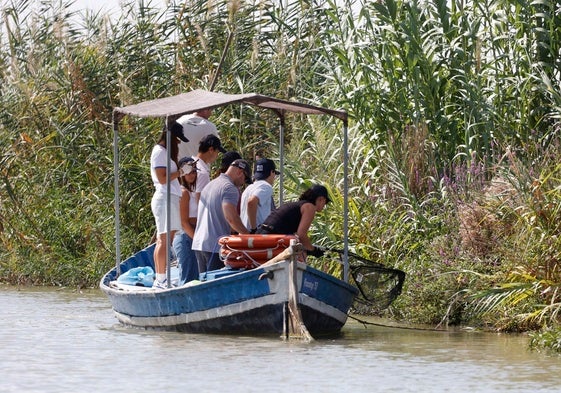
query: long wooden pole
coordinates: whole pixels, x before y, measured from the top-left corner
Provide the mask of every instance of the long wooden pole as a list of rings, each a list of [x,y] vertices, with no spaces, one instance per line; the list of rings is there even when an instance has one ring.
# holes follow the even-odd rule
[[[299,306],[298,296],[299,292],[298,287],[298,257],[302,252],[303,248],[301,244],[296,244],[295,240],[291,240],[291,247],[293,251],[289,260],[288,289],[288,310],[289,314],[288,333],[288,338],[293,339],[301,339],[307,341],[313,341],[313,338],[307,329],[303,320]]]

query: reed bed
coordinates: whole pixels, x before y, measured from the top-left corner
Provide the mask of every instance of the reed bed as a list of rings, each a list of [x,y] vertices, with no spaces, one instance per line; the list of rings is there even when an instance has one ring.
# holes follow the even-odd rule
[[[533,343],[546,343],[559,326],[560,179],[559,154],[561,9],[555,1],[418,1],[292,0],[280,2],[261,0],[172,1],[166,9],[156,9],[147,1],[125,2],[119,15],[69,12],[71,1],[5,1],[0,12],[0,177],[0,279],[9,283],[93,287],[114,259],[111,108],[202,87],[233,93],[253,92],[347,110],[350,115],[350,241],[353,251],[408,273],[405,291],[384,315],[402,320],[438,325],[458,324],[504,331],[547,330],[534,336]],[[317,181],[327,185],[335,201],[319,218],[311,231],[315,243],[326,246],[341,246],[342,183],[341,126],[328,119],[291,116],[288,126],[286,199],[295,198],[305,186]],[[156,121],[128,120],[121,135],[123,254],[131,253],[151,240],[153,225],[149,205],[151,190],[147,159],[162,125]],[[278,127],[274,116],[244,107],[228,107],[214,112],[225,145],[249,158],[259,154],[277,158]],[[336,263],[323,267],[337,272]]]

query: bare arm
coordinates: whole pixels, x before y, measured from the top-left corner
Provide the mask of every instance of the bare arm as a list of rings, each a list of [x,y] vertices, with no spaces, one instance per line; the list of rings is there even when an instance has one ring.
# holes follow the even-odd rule
[[[233,230],[241,234],[248,234],[249,232],[243,223],[237,211],[237,207],[235,205],[225,202],[227,203],[222,203],[222,207],[224,215],[230,226]]]
[[[250,229],[253,229],[257,227],[257,212],[259,203],[259,199],[257,196],[253,195],[249,197],[247,205],[247,212],[250,225]]]
[[[314,247],[309,239],[307,234],[313,220],[316,212],[316,208],[314,204],[308,203],[304,203],[301,207],[301,212],[302,216],[296,233],[301,243],[305,249],[310,251],[314,249]]]
[[[190,196],[189,191],[182,187],[182,196],[180,200],[180,211],[181,223],[183,231],[192,239],[194,235],[194,229],[189,220],[189,212]]]
[[[155,172],[158,180],[161,184],[166,184],[167,180],[166,172],[167,172],[166,168],[155,168]],[[176,172],[172,172],[170,175],[170,180],[176,179],[180,177],[180,173],[181,172],[177,171]]]

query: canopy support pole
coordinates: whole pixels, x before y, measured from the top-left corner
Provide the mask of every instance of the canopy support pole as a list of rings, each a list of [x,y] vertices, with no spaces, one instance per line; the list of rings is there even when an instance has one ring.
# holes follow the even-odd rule
[[[348,164],[349,160],[348,153],[348,121],[346,117],[343,121],[343,158],[344,162],[343,191],[343,200],[344,204],[343,209],[343,239],[344,243],[343,250],[344,272],[344,281],[349,282],[349,269],[348,252],[349,242],[348,235],[349,231],[348,224],[348,209],[349,211],[348,202]]]
[[[166,250],[165,260],[166,262],[166,269],[167,287],[170,288],[171,286],[171,280],[170,253],[170,248],[171,244],[170,240],[171,228],[171,186],[170,182],[171,170],[171,132],[169,124],[170,119],[169,116],[166,116],[165,126],[166,128],[166,150],[167,154],[166,169],[166,246],[165,244]]]
[[[284,153],[285,125],[285,115],[284,111],[278,111],[280,124],[279,127],[279,164],[280,168],[279,189],[279,206],[283,204],[284,200],[284,157],[285,151]]]
[[[119,118],[123,116],[114,111],[112,112],[113,133],[113,156],[114,162],[114,196],[115,218],[115,235],[116,267],[117,277],[121,275],[120,268],[120,262],[121,258],[120,253],[120,218],[119,173],[119,159],[118,136],[118,128]]]

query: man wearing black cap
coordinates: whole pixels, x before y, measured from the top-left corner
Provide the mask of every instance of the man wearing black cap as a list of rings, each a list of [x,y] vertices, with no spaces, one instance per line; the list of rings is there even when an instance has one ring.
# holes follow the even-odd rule
[[[219,153],[225,153],[226,151],[222,146],[220,139],[215,134],[209,134],[202,138],[199,144],[198,155],[194,157],[197,162],[197,166],[199,170],[198,175],[196,189],[196,193],[197,199],[200,199],[201,191],[210,183],[210,165],[217,160]]]
[[[247,187],[242,194],[240,210],[240,214],[242,221],[253,234],[260,223],[261,225],[274,208],[273,195],[273,185],[276,177],[279,173],[276,169],[274,161],[266,158],[261,158],[256,162],[254,176],[255,182]]]
[[[242,222],[237,210],[237,206],[239,199],[239,188],[246,182],[251,182],[251,168],[248,162],[239,158],[229,166],[226,172],[221,174],[210,182],[202,191],[198,207],[197,224],[194,234],[192,248],[195,252],[200,272],[223,268],[224,264],[220,259],[218,239],[223,236],[230,235],[232,231],[244,234],[250,233]]]

